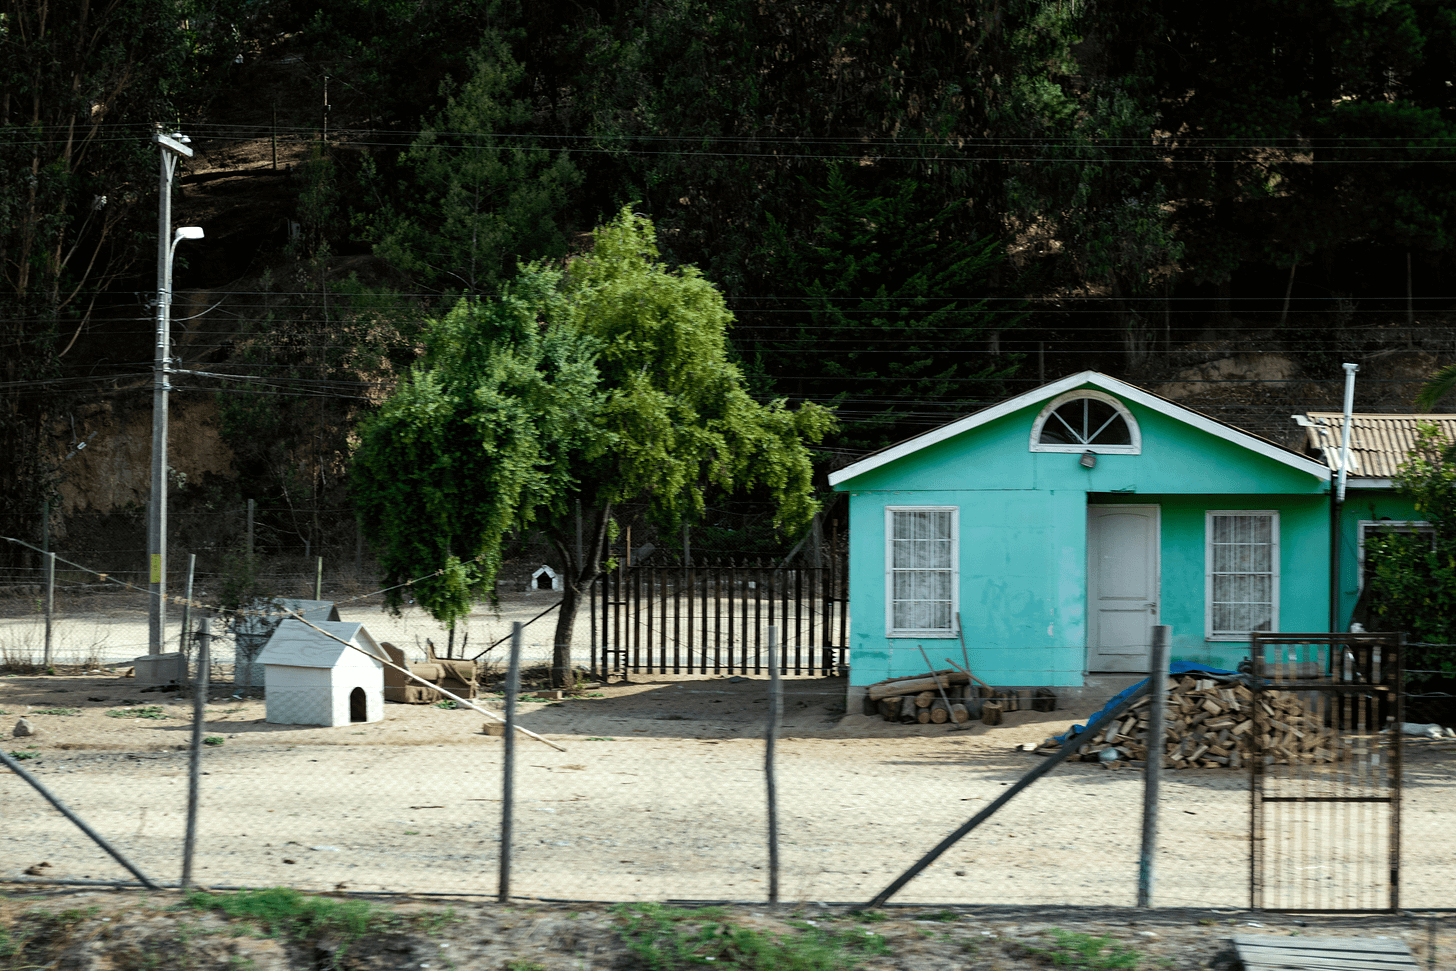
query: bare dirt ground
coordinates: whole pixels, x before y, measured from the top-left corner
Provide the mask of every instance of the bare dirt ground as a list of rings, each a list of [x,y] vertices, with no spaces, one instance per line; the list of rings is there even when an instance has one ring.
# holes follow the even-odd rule
[[[523,703],[520,723],[565,747],[564,753],[524,738],[517,745],[511,891],[536,903],[508,908],[471,906],[469,922],[498,942],[525,940],[562,960],[543,967],[612,967],[609,962],[581,965],[581,947],[614,934],[609,902],[643,900],[750,902],[733,912],[750,922],[768,893],[763,732],[767,706],[767,679],[638,677],[637,683],[593,687],[577,698]],[[283,885],[329,893],[494,896],[498,885],[503,746],[474,711],[387,704],[383,722],[330,729],[267,724],[262,700],[232,698],[230,686],[209,700],[205,732],[222,743],[203,748],[196,880],[216,888]],[[896,927],[905,944],[940,941],[947,950],[914,950],[875,967],[1038,967],[1021,947],[1052,926],[1110,934],[1166,967],[1214,967],[1234,926],[1284,934],[1300,931],[1293,918],[1248,915],[1248,779],[1243,774],[1206,770],[1172,773],[1164,781],[1155,903],[1165,912],[1124,911],[1135,903],[1142,775],[1068,763],[1027,790],[903,889],[895,903],[970,909],[945,928],[904,918]],[[1001,727],[902,726],[843,712],[843,679],[788,679],[777,760],[782,898],[804,914],[838,915],[865,901],[1039,761],[1014,747],[1063,730],[1098,707],[1011,715]],[[4,740],[26,768],[157,881],[176,882],[185,830],[190,699],[141,689],[125,678],[76,675],[0,678],[4,731],[24,715],[39,734]],[[124,873],[18,778],[0,775],[0,879],[117,880]],[[1456,863],[1450,746],[1414,747],[1408,764],[1403,901],[1407,907],[1451,907]],[[1373,861],[1331,861],[1312,886],[1313,899],[1382,878]],[[1331,927],[1330,934],[1397,933],[1424,948],[1425,923],[1368,918]],[[965,964],[966,942],[996,947],[992,962]]]

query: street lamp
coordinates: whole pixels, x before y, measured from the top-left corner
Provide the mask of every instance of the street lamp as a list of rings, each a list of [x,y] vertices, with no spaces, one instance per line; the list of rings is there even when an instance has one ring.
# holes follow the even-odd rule
[[[173,176],[178,157],[191,157],[194,151],[185,144],[191,141],[179,133],[168,135],[158,131],[152,139],[161,149],[161,176],[159,209],[156,341],[154,371],[154,392],[148,539],[150,583],[148,658],[163,653],[166,611],[167,455],[168,402],[170,359],[170,314],[173,256],[180,241],[203,238],[204,232],[200,227],[180,227],[173,233],[171,226],[171,196]],[[161,681],[171,681],[170,670],[164,667],[155,669],[154,677]],[[142,664],[137,664],[137,674],[142,675]]]

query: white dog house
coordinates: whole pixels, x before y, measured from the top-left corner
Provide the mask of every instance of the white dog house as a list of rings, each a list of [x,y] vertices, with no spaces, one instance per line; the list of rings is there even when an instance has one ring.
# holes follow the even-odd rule
[[[269,723],[334,727],[382,720],[384,678],[382,662],[388,655],[360,623],[329,621],[314,622],[319,631],[297,619],[282,620],[257,659],[265,671],[266,719]]]

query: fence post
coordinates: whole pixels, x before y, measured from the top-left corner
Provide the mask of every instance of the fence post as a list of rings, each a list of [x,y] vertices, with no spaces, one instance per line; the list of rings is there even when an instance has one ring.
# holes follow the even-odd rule
[[[765,769],[767,797],[767,809],[769,872],[769,904],[776,907],[779,902],[779,858],[775,760],[775,744],[782,713],[782,687],[780,677],[779,664],[770,665],[770,691],[769,718],[766,732]],[[775,655],[778,645],[778,628],[770,625],[767,633],[770,656]]]
[[[505,714],[506,724],[504,738],[502,810],[500,841],[498,903],[508,903],[510,896],[510,872],[513,829],[513,782],[516,703],[520,685],[520,661],[523,624],[514,621],[511,637],[508,674],[505,693]]]
[[[210,631],[207,614],[203,612],[196,635],[198,647],[197,673],[194,679],[193,716],[190,751],[188,799],[181,886],[184,890],[191,887],[199,802],[201,752],[206,720],[206,704],[209,688],[210,666]]]
[[[48,672],[52,664],[53,658],[53,625],[54,603],[55,569],[55,552],[45,552],[45,622],[43,666]]]
[[[182,618],[181,635],[179,642],[179,647],[185,659],[187,652],[187,637],[191,620],[191,609],[193,601],[196,554],[189,554]]]
[[[315,584],[314,587],[314,600],[318,601],[322,600],[323,557],[317,557]]]
[[[1150,713],[1145,762],[1142,834],[1137,895],[1137,907],[1150,909],[1154,877],[1162,764],[1165,756],[1167,688],[1171,628],[1165,624],[1152,627],[1152,640],[1150,682]]]
[[[254,554],[254,530],[255,508],[255,500],[247,499],[246,524],[247,554],[250,560]]]

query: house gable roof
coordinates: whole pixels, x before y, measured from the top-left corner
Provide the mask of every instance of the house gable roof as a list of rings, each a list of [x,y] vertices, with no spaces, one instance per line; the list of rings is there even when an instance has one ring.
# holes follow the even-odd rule
[[[1456,414],[1351,414],[1349,478],[1366,487],[1391,487],[1392,481],[1415,446],[1419,425],[1434,424],[1447,441],[1456,441]],[[1338,412],[1311,412],[1291,417],[1306,431],[1306,453],[1319,458],[1334,472],[1339,471],[1344,415]]]
[[[897,461],[931,446],[990,423],[1015,412],[1079,388],[1092,387],[1148,408],[1228,442],[1325,481],[1331,478],[1329,467],[1302,454],[1180,405],[1166,398],[1102,373],[1088,370],[1052,382],[869,455],[829,476],[830,486],[836,486],[865,473]]]
[[[358,654],[347,643],[354,643],[380,660],[387,659],[387,655],[361,623],[351,622],[319,621],[312,626],[296,619],[286,619],[279,624],[255,663],[301,667],[329,668],[338,665],[346,656]]]

